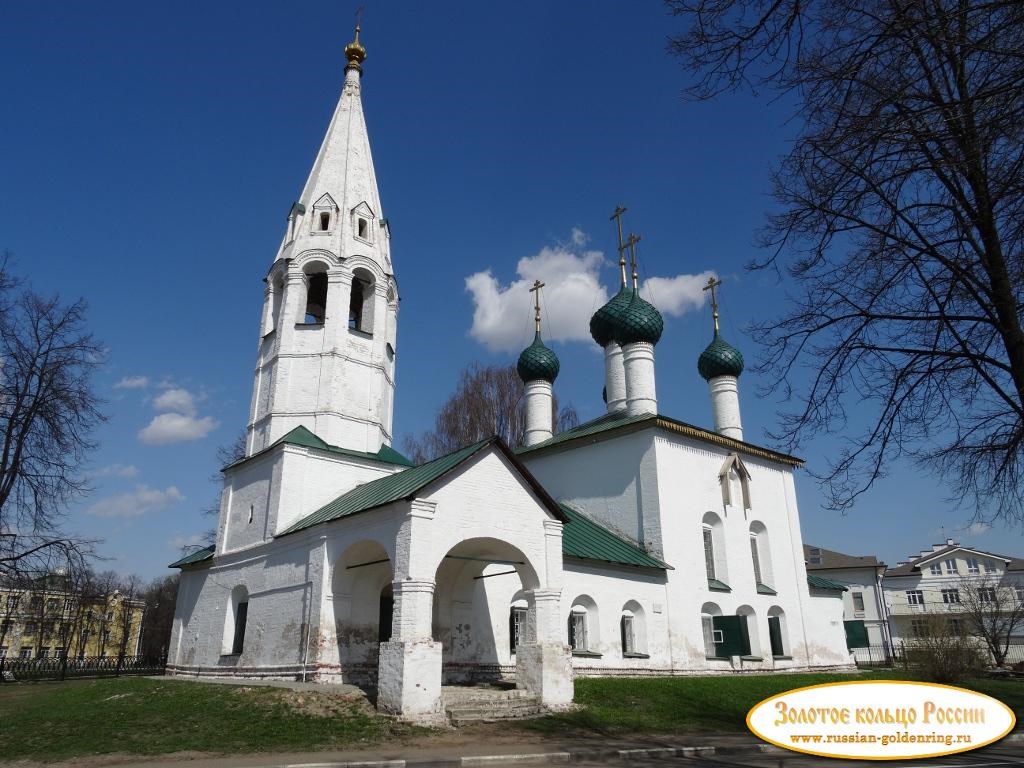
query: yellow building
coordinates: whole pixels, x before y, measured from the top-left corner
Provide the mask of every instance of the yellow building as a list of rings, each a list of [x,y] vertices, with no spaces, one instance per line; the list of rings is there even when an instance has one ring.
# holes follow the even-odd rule
[[[98,593],[92,590],[76,592],[67,588],[65,579],[59,575],[39,578],[26,586],[0,585],[0,658],[36,659],[67,656],[72,659],[116,657],[120,655],[133,656],[139,653],[145,604],[116,590]]]

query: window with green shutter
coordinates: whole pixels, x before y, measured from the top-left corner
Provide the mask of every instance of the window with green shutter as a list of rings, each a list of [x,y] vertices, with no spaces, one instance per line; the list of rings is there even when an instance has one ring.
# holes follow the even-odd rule
[[[721,633],[721,641],[715,643],[717,657],[743,656],[750,655],[750,644],[746,616],[732,615],[728,616],[713,616],[713,628]]]

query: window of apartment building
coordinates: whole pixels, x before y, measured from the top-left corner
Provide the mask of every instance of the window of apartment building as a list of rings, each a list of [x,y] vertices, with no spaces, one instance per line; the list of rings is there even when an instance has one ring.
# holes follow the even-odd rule
[[[979,561],[974,557],[967,557],[966,560],[969,575],[970,574],[979,574],[980,570]]]
[[[924,605],[923,590],[907,590],[906,592],[907,598],[908,605]]]
[[[43,659],[48,658],[50,653],[50,647],[41,647],[39,653],[38,658]]]
[[[948,618],[947,627],[948,633],[954,636],[960,636],[964,635],[964,623],[962,619],[954,617]]]
[[[917,638],[925,638],[930,636],[930,629],[927,619],[919,618],[911,619],[911,636]]]
[[[948,604],[956,604],[960,603],[959,589],[954,588],[942,589],[941,592],[943,603]]]
[[[995,603],[997,598],[995,588],[991,587],[982,587],[977,589],[979,601],[981,604]]]
[[[929,568],[931,575],[941,575],[942,572],[940,563],[932,563]]]
[[[54,653],[55,657],[62,660],[66,657],[66,649],[62,647],[57,647],[59,648],[55,648]]]
[[[986,573],[992,573],[997,571],[996,565],[993,561],[989,560],[984,560],[984,568]]]
[[[114,615],[113,611],[108,611],[105,615],[105,620],[109,622],[113,620],[114,616]]]
[[[110,638],[111,634],[109,629],[104,629],[101,633],[101,641],[105,644],[110,642]]]
[[[8,611],[12,611],[16,609],[20,600],[20,596],[13,595],[7,597],[6,602],[6,606]]]
[[[37,631],[37,623],[33,621],[25,623],[24,635],[35,635]]]
[[[11,620],[3,620],[0,624],[0,632],[6,634],[12,631],[13,624]]]
[[[46,610],[52,612],[57,610],[58,602],[58,598],[49,598],[46,602]]]
[[[865,610],[864,598],[862,592],[853,592],[852,595],[853,606],[855,613],[863,614]]]
[[[952,558],[945,561],[946,569],[947,574],[957,574],[958,572],[957,560]]]
[[[30,609],[38,609],[42,607],[42,597],[37,595],[30,597],[29,605]]]
[[[1017,586],[1014,587],[1016,598],[1018,603],[1024,603],[1024,586]]]
[[[73,611],[74,607],[74,602],[72,598],[66,598],[64,601],[64,611],[69,612]]]
[[[809,563],[813,565],[821,565],[821,548],[810,548],[809,553]]]
[[[32,647],[23,647],[19,649],[19,657],[22,659],[32,659]]]

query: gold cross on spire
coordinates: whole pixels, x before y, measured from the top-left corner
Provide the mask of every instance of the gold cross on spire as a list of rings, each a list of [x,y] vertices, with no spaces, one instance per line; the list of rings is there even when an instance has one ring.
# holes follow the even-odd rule
[[[529,290],[535,294],[535,330],[539,335],[541,328],[541,313],[539,296],[541,288],[546,285],[539,280],[535,280],[534,284]]]
[[[628,246],[623,242],[622,227],[622,216],[627,210],[624,206],[618,205],[615,210],[610,219],[616,221],[618,234],[618,246],[621,283],[623,288],[626,284],[627,275],[626,272],[626,267],[625,250]]]
[[[643,238],[631,232],[625,244],[630,250],[631,257],[632,277],[634,291],[638,288],[638,264],[636,256],[636,245]],[[625,274],[623,270],[623,284],[625,284]]]
[[[718,305],[716,295],[716,288],[722,284],[722,281],[713,276],[709,278],[708,283],[703,287],[703,291],[711,291],[711,303],[713,312],[714,330],[717,334],[719,330],[719,320]]]

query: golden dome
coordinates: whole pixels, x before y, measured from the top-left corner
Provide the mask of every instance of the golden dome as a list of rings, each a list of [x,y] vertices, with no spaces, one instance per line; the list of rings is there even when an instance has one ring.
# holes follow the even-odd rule
[[[354,40],[345,46],[344,52],[349,64],[357,69],[361,69],[361,63],[366,59],[366,50],[359,40],[360,27],[358,24],[355,28],[355,36]]]

